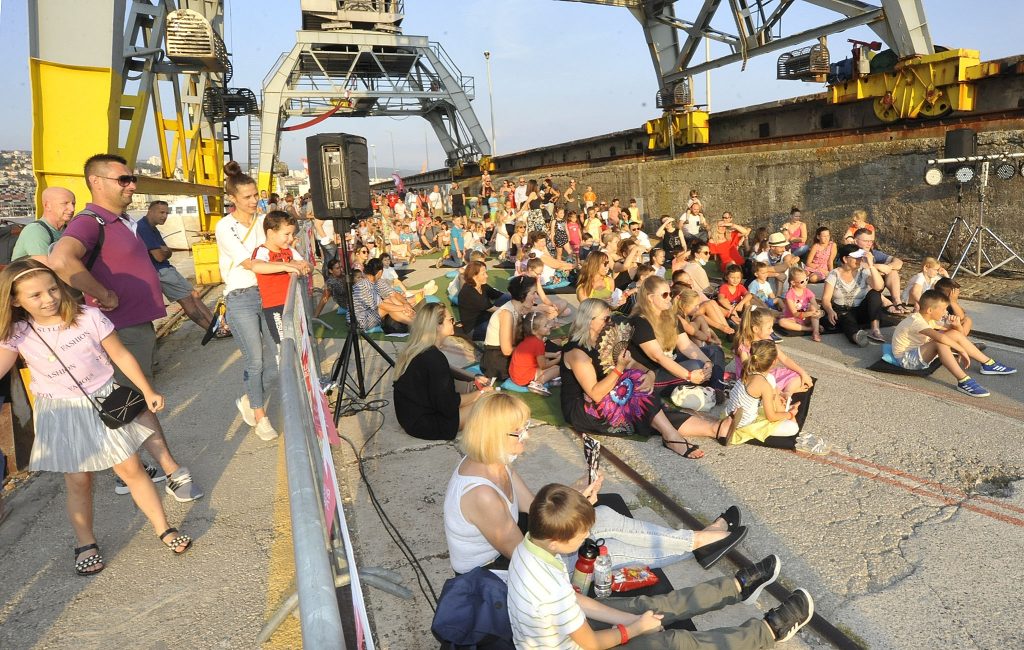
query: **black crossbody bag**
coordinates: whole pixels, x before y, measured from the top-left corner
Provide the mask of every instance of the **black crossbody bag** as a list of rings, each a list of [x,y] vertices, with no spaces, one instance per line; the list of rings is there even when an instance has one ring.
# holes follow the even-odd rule
[[[105,426],[110,429],[119,429],[132,422],[146,407],[145,397],[138,391],[128,386],[121,386],[115,383],[113,391],[104,398],[96,399],[89,395],[53,349],[39,333],[29,324],[30,328],[51,352],[79,389],[94,407]]]

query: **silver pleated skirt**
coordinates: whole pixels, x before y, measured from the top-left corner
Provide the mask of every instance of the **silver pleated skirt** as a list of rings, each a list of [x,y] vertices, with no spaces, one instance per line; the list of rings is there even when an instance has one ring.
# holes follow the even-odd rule
[[[104,425],[91,401],[84,396],[70,399],[56,399],[36,396],[34,412],[35,438],[28,468],[33,471],[74,472],[88,472],[105,470],[128,459],[154,431],[135,422],[115,430],[109,429]],[[114,389],[112,380],[93,394],[94,398],[106,397]]]

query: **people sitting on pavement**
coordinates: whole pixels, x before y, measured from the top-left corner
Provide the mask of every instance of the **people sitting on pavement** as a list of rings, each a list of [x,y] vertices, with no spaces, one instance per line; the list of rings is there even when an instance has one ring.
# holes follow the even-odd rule
[[[568,283],[569,274],[576,266],[572,263],[554,258],[549,254],[547,246],[547,234],[542,231],[533,231],[528,238],[528,245],[532,256],[542,262],[544,267],[540,276],[542,285],[550,287]]]
[[[678,250],[685,248],[684,244],[674,219],[668,215],[662,215],[661,224],[655,234],[660,240],[657,246],[664,250],[667,255],[672,255]]]
[[[947,313],[949,300],[940,292],[933,289],[923,292],[919,302],[920,310],[899,323],[894,331],[892,341],[892,354],[901,367],[910,370],[921,370],[927,368],[937,356],[943,365],[957,380],[956,389],[972,397],[988,397],[990,393],[966,373],[973,359],[980,364],[979,373],[987,375],[1008,375],[1016,373],[1016,369],[1001,363],[979,350],[966,336],[955,319],[945,328],[941,323]]]
[[[768,277],[772,269],[766,262],[753,262],[751,267],[754,278],[747,285],[747,289],[752,296],[755,305],[778,311],[782,309],[782,302],[775,293],[774,284]],[[790,272],[794,269],[800,267],[791,267]]]
[[[851,343],[864,347],[870,342],[884,343],[885,339],[880,332],[880,320],[884,314],[881,291],[885,288],[883,277],[874,264],[874,259],[855,244],[847,244],[840,247],[837,254],[838,265],[830,272],[825,281],[821,305],[829,325],[839,328]]]
[[[801,407],[778,389],[775,376],[770,372],[777,363],[779,350],[777,344],[769,340],[756,340],[751,345],[738,380],[730,392],[725,411],[731,418],[736,427],[720,432],[718,441],[727,446],[751,442],[774,448],[801,451],[818,455],[829,453],[829,445],[819,437],[801,431],[802,425],[796,420]]]
[[[691,281],[691,288],[708,297],[713,297],[717,292],[717,286],[712,285],[705,269],[710,257],[710,249],[707,243],[695,239],[690,248],[692,255],[691,260],[682,268]]]
[[[714,358],[719,353],[714,350],[715,346],[721,350],[722,342],[700,311],[701,297],[694,291],[680,284],[671,286],[671,290],[675,295],[673,303],[675,313],[679,327],[689,338],[699,346],[708,358]],[[708,346],[711,350],[705,350]]]
[[[484,351],[481,357],[480,366],[484,375],[495,379],[499,384],[509,378],[508,368],[512,354],[521,337],[521,326],[523,317],[530,311],[536,300],[537,279],[525,276],[518,276],[511,279],[508,286],[510,300],[496,309],[489,318],[484,338]]]
[[[812,340],[816,342],[821,342],[820,323],[822,312],[813,293],[808,286],[808,273],[800,267],[792,267],[789,272],[789,288],[783,302],[783,317],[777,320],[779,326],[787,330],[795,332],[810,332]]]
[[[726,268],[724,276],[724,281],[719,287],[716,300],[725,312],[726,318],[732,325],[738,325],[741,314],[744,308],[753,303],[755,297],[743,284],[743,271],[740,266],[733,264]]]
[[[415,315],[414,309],[405,296],[396,291],[382,278],[383,265],[379,257],[368,260],[352,285],[353,304],[358,325],[363,331],[371,330],[379,327],[385,333],[406,333]]]
[[[961,287],[955,280],[947,277],[943,277],[938,279],[933,288],[943,294],[949,301],[945,323],[952,323],[955,316],[960,329],[965,335],[969,335],[973,329],[973,318],[966,313],[959,300]],[[984,344],[975,341],[976,348],[984,349]]]
[[[813,599],[804,589],[798,589],[777,607],[768,611],[763,618],[752,618],[738,626],[691,632],[687,630],[664,630],[665,626],[739,602],[754,603],[765,587],[777,579],[781,565],[777,556],[772,555],[735,573],[664,595],[596,600],[575,591],[560,557],[574,552],[590,534],[597,516],[590,502],[575,489],[550,483],[538,491],[529,510],[529,533],[514,549],[509,569],[508,590],[508,610],[516,648],[610,648],[620,644],[646,648],[728,648],[739,650],[770,648],[793,637],[814,615]],[[608,629],[593,630],[587,618],[609,625]]]
[[[454,334],[454,318],[442,303],[424,303],[418,310],[412,323],[406,345],[396,359],[393,378],[394,397],[393,402],[397,421],[404,431],[413,437],[430,440],[452,440],[462,428],[471,407],[491,387],[485,382],[480,382],[469,392],[458,392],[449,363],[441,349],[446,339]]]
[[[801,259],[809,251],[809,246],[807,243],[807,226],[802,220],[801,210],[797,207],[793,205],[787,220],[781,227],[781,232],[787,237],[791,254]]]
[[[609,307],[618,307],[610,303],[615,288],[610,273],[611,263],[608,255],[603,251],[595,250],[584,259],[578,276],[576,296],[580,302],[589,298],[599,299],[609,302]]]
[[[636,306],[628,322],[632,329],[629,345],[629,352],[634,362],[648,371],[654,372],[656,385],[667,385],[686,382],[693,385],[707,384],[715,388],[721,388],[725,362],[721,349],[709,347],[710,357],[679,328],[672,303],[669,285],[665,280],[652,275],[643,282],[637,295]]]
[[[552,320],[543,313],[534,311],[527,314],[524,319],[523,326],[524,337],[516,346],[510,359],[509,370],[510,379],[516,384],[527,388],[532,392],[544,396],[550,396],[550,390],[545,386],[550,382],[559,383],[559,360],[562,353],[546,351],[545,343],[551,331]]]
[[[504,293],[488,285],[488,273],[486,265],[481,261],[470,261],[462,272],[463,283],[458,293],[458,304],[463,330],[475,341],[480,341],[484,339],[490,318],[496,308],[496,303],[504,297]]]
[[[344,275],[343,263],[338,257],[334,257],[326,265],[327,273],[325,277],[325,286],[319,302],[314,312],[315,317],[319,317],[330,298],[334,300],[337,307],[343,307],[347,309],[347,300],[348,282]]]
[[[948,272],[935,257],[926,257],[922,262],[922,270],[911,277],[905,290],[903,302],[917,311],[919,298],[924,291],[934,288],[936,282],[943,277],[949,278]]]
[[[703,206],[700,200],[695,198],[689,205],[686,212],[681,215],[679,219],[679,229],[682,233],[684,238],[684,246],[692,248],[695,242],[707,243],[708,239],[708,223],[703,211]]]
[[[535,307],[548,315],[553,320],[560,319],[567,322],[572,316],[573,310],[571,305],[566,301],[556,296],[550,296],[545,292],[543,283],[537,282],[537,303]],[[531,257],[527,262],[524,277],[541,278],[545,267],[543,261],[535,257]]]
[[[904,315],[913,312],[913,308],[903,303],[901,296],[901,279],[899,273],[903,266],[903,260],[887,254],[874,247],[875,241],[875,234],[864,227],[854,233],[854,244],[872,257],[876,269],[883,276],[885,287],[889,292],[888,302],[882,302],[888,313],[894,315]]]
[[[529,513],[535,496],[511,465],[525,452],[529,434],[529,408],[521,399],[509,393],[493,392],[481,396],[471,410],[460,439],[460,446],[465,456],[456,466],[447,487],[444,503],[444,527],[452,569],[460,575],[477,567],[505,569],[516,547],[524,538],[517,523],[520,513]],[[656,569],[697,556],[705,568],[710,567],[745,536],[747,527],[741,526],[738,509],[733,506],[703,530],[674,529],[626,517],[605,506],[597,506],[595,519],[587,529],[592,537],[605,539],[614,568],[639,563]],[[573,485],[582,498],[596,502],[604,479],[602,472],[591,484],[587,473]],[[572,567],[578,546],[566,554],[565,562]]]
[[[687,458],[694,459],[704,456],[698,446],[687,441],[685,436],[715,437],[715,423],[707,419],[681,412],[665,413],[652,393],[654,386],[654,374],[634,364],[630,352],[622,342],[614,349],[604,349],[606,359],[602,359],[599,345],[612,313],[606,303],[596,299],[586,299],[580,306],[569,331],[569,340],[563,348],[560,372],[561,380],[561,409],[566,422],[578,431],[605,434],[627,434],[635,432],[645,436],[657,431],[665,447]],[[621,353],[614,357],[614,351],[622,347]]]
[[[815,233],[815,238],[808,253],[805,268],[809,275],[809,283],[815,283],[823,282],[834,266],[838,244],[832,240],[830,229],[823,226],[818,228]]]
[[[672,285],[681,284],[693,291],[699,298],[699,303],[696,307],[697,313],[704,317],[710,326],[726,334],[731,335],[735,333],[735,329],[730,325],[723,310],[716,300],[711,299],[707,295],[695,288],[689,275],[685,270],[675,270],[672,275]]]

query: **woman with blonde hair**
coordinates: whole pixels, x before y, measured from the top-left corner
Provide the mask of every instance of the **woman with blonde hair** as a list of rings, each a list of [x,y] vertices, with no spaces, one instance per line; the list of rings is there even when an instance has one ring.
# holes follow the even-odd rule
[[[414,437],[430,440],[453,440],[461,428],[470,407],[485,392],[491,390],[489,386],[466,393],[458,393],[446,356],[439,348],[454,331],[454,319],[442,303],[426,303],[419,308],[410,327],[408,343],[397,359],[394,371],[394,407],[397,420],[405,432]]]
[[[721,382],[724,372],[724,357],[719,348],[713,360],[678,327],[676,316],[673,309],[669,284],[664,279],[651,275],[641,284],[634,309],[629,321],[632,328],[629,350],[635,362],[655,373],[657,385],[669,385],[679,383],[702,384],[709,383],[712,387],[722,388]]]
[[[448,484],[444,504],[444,523],[451,564],[456,573],[466,573],[477,567],[506,570],[512,553],[524,538],[517,522],[521,513],[528,513],[535,496],[511,465],[526,448],[530,410],[522,400],[507,393],[491,393],[478,400],[469,414],[459,443],[465,456],[456,467]],[[639,564],[660,567],[694,556],[707,569],[744,537],[747,528],[740,525],[738,508],[732,507],[702,531],[676,530],[625,517],[604,506],[598,506],[590,537],[604,537],[614,567]],[[585,475],[573,486],[594,504],[604,477],[601,472],[592,484]],[[568,555],[563,558],[569,568],[575,563],[576,557]]]

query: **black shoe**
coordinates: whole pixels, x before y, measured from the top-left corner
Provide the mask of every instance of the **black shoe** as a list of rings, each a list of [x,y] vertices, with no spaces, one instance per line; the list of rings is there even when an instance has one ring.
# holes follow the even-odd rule
[[[718,516],[715,521],[722,518],[727,524],[727,530],[732,533],[740,525],[741,517],[738,509],[735,505],[730,507]]]
[[[743,603],[754,603],[764,588],[776,580],[780,574],[781,562],[777,556],[773,554],[758,562],[742,569],[735,574],[735,578],[741,586],[740,596]]]
[[[693,553],[695,558],[702,568],[709,569],[716,563],[730,550],[743,540],[747,532],[746,526],[740,526],[736,530],[731,532],[727,537],[719,541],[704,546],[694,550]]]
[[[765,619],[774,634],[776,643],[780,643],[790,639],[805,625],[811,620],[814,612],[814,603],[809,593],[803,589],[797,589],[787,600],[766,614]]]

